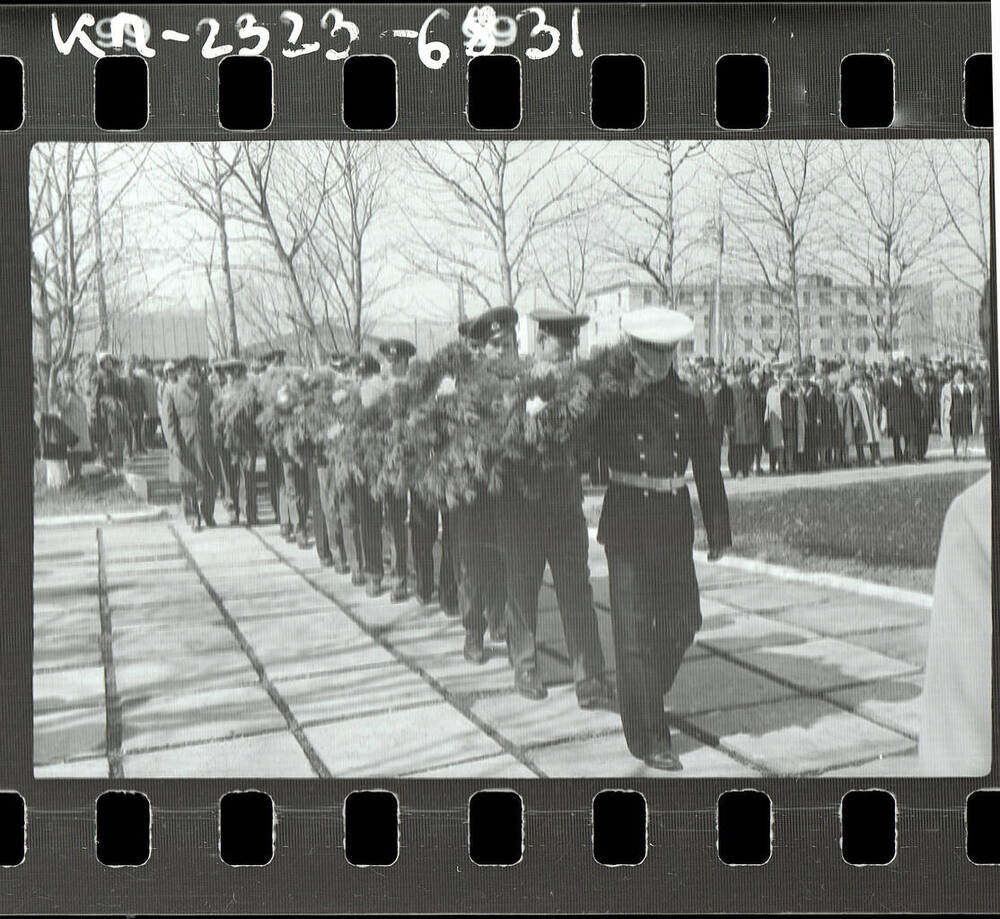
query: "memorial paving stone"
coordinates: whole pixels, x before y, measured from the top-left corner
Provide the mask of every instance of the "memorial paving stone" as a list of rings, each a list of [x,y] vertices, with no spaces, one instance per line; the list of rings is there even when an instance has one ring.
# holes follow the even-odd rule
[[[500,746],[447,702],[406,711],[387,713],[305,728],[305,736],[334,776],[390,777],[425,768],[443,766],[455,761],[504,752]]]
[[[487,661],[481,665],[473,665],[466,661],[460,645],[446,653],[410,658],[411,662],[435,681],[448,694],[459,699],[483,693],[511,691],[513,684],[513,677],[508,663],[504,646],[497,644],[487,644]]]
[[[263,686],[251,685],[222,687],[205,691],[187,691],[184,686],[178,686],[167,692],[122,698],[122,748],[126,752],[178,745],[183,743],[224,739],[239,735],[253,734],[285,729],[286,722]]]
[[[918,669],[913,665],[833,638],[821,638],[790,645],[774,645],[732,651],[733,656],[742,663],[810,692],[827,690],[865,681],[911,673]]]
[[[521,752],[524,759],[540,770],[546,777],[557,778],[580,777],[611,778],[645,777],[663,779],[677,779],[702,777],[749,776],[760,774],[757,770],[738,761],[724,752],[703,744],[680,731],[673,731],[673,750],[679,757],[685,769],[679,772],[666,772],[649,768],[629,752],[620,730],[610,735],[532,748]]]
[[[118,689],[123,698],[139,695],[153,695],[167,693],[179,686],[184,686],[189,692],[240,685],[250,685],[258,682],[257,674],[244,654],[237,650],[230,650],[198,655],[194,660],[189,656],[172,656],[161,655],[154,659],[116,662],[116,676]]]
[[[109,761],[104,757],[98,758],[87,758],[34,766],[33,774],[36,779],[96,778],[108,779],[110,774]]]
[[[397,664],[348,673],[324,674],[303,678],[275,680],[274,685],[296,719],[303,726],[336,720],[370,716],[380,713],[404,710],[441,702],[441,696],[424,680],[402,665]]]
[[[227,777],[256,778],[310,778],[316,775],[302,749],[290,733],[284,731],[207,743],[184,745],[149,752],[128,754],[123,758],[123,770],[125,778],[223,778]]]
[[[33,730],[33,759],[36,764],[45,764],[65,759],[69,753],[75,757],[104,755],[106,748],[106,724],[105,709],[102,698],[100,706],[64,708],[35,714]]]
[[[62,670],[54,670],[33,674],[33,709],[36,714],[72,708],[91,708],[104,706],[105,677],[103,666],[91,666]]]
[[[725,602],[749,612],[761,613],[782,610],[793,606],[801,607],[819,603],[829,598],[830,590],[826,588],[772,578],[766,578],[752,584],[726,585],[724,590]]]
[[[411,777],[425,779],[464,778],[484,778],[492,780],[507,778],[537,778],[536,773],[512,756],[503,754],[431,768],[413,773],[405,773],[403,777]]]
[[[887,629],[883,631],[858,635],[843,636],[842,640],[851,644],[872,650],[923,668],[926,661],[929,631],[929,626],[915,626],[907,628]]]
[[[98,666],[102,665],[101,653],[99,641],[99,620],[95,615],[93,624],[98,626],[87,631],[73,630],[62,631],[57,625],[50,628],[35,628],[34,633],[32,653],[33,669],[37,671],[49,669],[67,669]]]
[[[729,751],[769,773],[796,775],[860,761],[873,756],[896,753],[909,748],[913,740],[899,733],[875,724],[818,698],[800,696],[750,707],[725,710],[693,716],[688,720],[700,730],[715,738],[722,750]]]
[[[493,695],[478,700],[470,707],[473,714],[490,724],[507,739],[519,747],[530,746],[618,731],[621,727],[621,720],[617,713],[600,710],[584,710],[579,707],[574,686],[550,687],[547,698],[536,702],[525,700],[514,692],[504,695]]]
[[[925,623],[929,621],[930,610],[913,605],[893,602],[859,595],[843,601],[834,600],[826,603],[796,607],[773,614],[773,618],[783,622],[808,628],[823,635],[834,637],[843,637],[850,633],[858,633]]]
[[[675,714],[684,715],[773,701],[794,695],[796,691],[769,678],[716,655],[704,654],[693,659],[686,654],[673,685],[665,697],[666,709]]]
[[[717,611],[703,613],[703,625],[694,638],[696,643],[721,652],[731,653],[760,646],[789,645],[800,644],[817,638],[816,633],[800,627],[786,624],[759,615],[716,607]]]
[[[923,674],[915,674],[866,683],[860,686],[827,694],[828,698],[875,722],[900,732],[916,740],[919,733],[922,711]]]
[[[899,777],[918,776],[922,773],[916,746],[899,754],[888,755],[874,758],[864,762],[853,764],[847,767],[830,769],[819,774],[823,777],[849,777],[853,778],[868,777]]]

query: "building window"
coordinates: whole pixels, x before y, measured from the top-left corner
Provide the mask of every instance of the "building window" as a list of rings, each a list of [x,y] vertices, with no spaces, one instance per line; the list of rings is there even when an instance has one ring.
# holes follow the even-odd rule
[[[733,304],[733,291],[724,291],[721,295],[721,304]]]
[[[773,316],[762,316],[760,322],[761,328],[765,329],[769,329],[773,328],[774,322]]]
[[[617,295],[617,304],[619,308],[621,307],[622,303],[622,293],[620,290]]]
[[[714,297],[713,291],[710,289],[705,289],[703,292],[703,303],[709,303],[713,301]]]
[[[857,349],[863,352],[867,351],[869,343],[867,337],[860,337],[856,339],[856,343]]]
[[[792,295],[788,292],[782,292],[780,299],[783,304],[791,304],[792,300]]]
[[[821,315],[819,318],[819,324],[820,328],[828,329],[832,327],[833,323],[832,316],[826,315]]]
[[[856,305],[861,306],[867,306],[867,297],[866,293],[862,292],[857,292],[856,297]]]
[[[754,347],[753,338],[748,338],[743,341],[745,353],[746,351],[748,353],[753,351]]]
[[[857,326],[863,328],[867,327],[867,318],[863,315],[859,315],[856,317],[857,321]]]
[[[747,288],[744,292],[743,302],[748,304],[753,302],[753,291],[751,288]]]
[[[660,288],[660,295],[659,299],[660,301],[660,305],[666,306],[668,301],[666,291]]]
[[[819,301],[821,305],[832,305],[832,297],[831,293],[827,291],[824,291],[819,294]]]
[[[743,328],[751,328],[753,324],[752,316],[748,315],[744,315],[743,320]]]
[[[711,325],[711,313],[706,313],[703,317],[703,321],[706,328],[709,328]]]
[[[877,328],[883,327],[884,317],[880,315],[876,317],[875,324]]]
[[[810,303],[810,292],[804,291],[802,294],[802,302],[807,305]]]
[[[643,291],[643,302],[648,305],[652,303],[652,291],[647,289]]]
[[[819,342],[820,348],[823,351],[828,352],[833,349],[833,340],[829,338],[821,338]]]
[[[620,316],[618,319],[618,327],[620,331],[622,327],[622,319]]]
[[[771,305],[773,302],[773,296],[771,291],[767,290],[760,293],[760,300],[761,304],[767,305]]]
[[[843,313],[841,316],[841,325],[845,328],[849,328],[852,324],[852,318],[851,314],[847,313]]]
[[[679,304],[693,304],[694,300],[694,295],[692,291],[682,289],[679,293]]]
[[[840,304],[844,306],[848,305],[848,294],[845,290],[840,293]]]
[[[850,338],[841,338],[841,347],[844,352],[850,351]]]

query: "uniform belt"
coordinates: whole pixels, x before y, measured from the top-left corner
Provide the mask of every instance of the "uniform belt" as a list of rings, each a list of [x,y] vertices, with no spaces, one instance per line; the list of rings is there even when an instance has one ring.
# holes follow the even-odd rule
[[[624,472],[612,468],[609,472],[610,480],[622,485],[660,492],[675,494],[685,487],[684,479],[671,477],[655,477]]]

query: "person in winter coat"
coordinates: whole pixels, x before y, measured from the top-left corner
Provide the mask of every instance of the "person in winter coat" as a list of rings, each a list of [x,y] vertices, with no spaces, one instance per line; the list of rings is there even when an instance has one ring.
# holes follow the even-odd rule
[[[924,367],[918,363],[914,369],[914,377],[912,382],[914,431],[912,441],[913,448],[912,458],[919,462],[925,462],[931,428],[937,409],[934,391],[927,379]]]
[[[760,447],[763,440],[764,420],[764,407],[758,390],[748,378],[745,365],[738,361],[736,368],[736,382],[732,389],[732,424],[729,433],[735,467],[733,474],[737,476],[749,477],[755,456],[759,460]]]
[[[832,427],[833,455],[833,463],[840,468],[847,468],[850,464],[850,450],[854,443],[854,433],[856,417],[853,399],[849,391],[850,387],[849,380],[839,376],[832,395],[832,409],[833,423]]]
[[[887,433],[892,440],[894,458],[897,463],[912,460],[915,425],[913,416],[914,400],[910,380],[903,372],[902,366],[898,361],[890,365],[890,373],[881,383],[878,393],[879,405],[885,421],[884,426]]]
[[[216,488],[213,472],[215,466],[209,402],[205,397],[199,364],[197,358],[187,358],[182,365],[183,374],[179,382],[166,390],[164,407],[165,433],[170,451],[169,477],[171,482],[181,485],[183,513],[193,530],[200,530],[203,523],[210,527],[215,526],[214,511]]]
[[[784,430],[782,414],[784,400],[783,395],[786,385],[791,382],[789,373],[786,381],[784,377],[771,385],[767,391],[765,402],[765,414],[764,423],[765,445],[769,455],[769,473],[774,474],[783,468],[784,442]]]
[[[128,422],[126,393],[121,379],[114,369],[114,358],[109,352],[99,352],[96,357],[97,369],[92,380],[89,413],[93,420],[98,451],[106,469],[119,469],[123,466]]]
[[[967,458],[969,441],[973,430],[973,395],[972,386],[965,380],[965,365],[956,364],[953,379],[943,392],[941,412],[943,436],[949,436],[952,442],[954,456],[958,458],[960,445],[963,458]],[[947,429],[947,435],[943,432]]]
[[[849,390],[852,401],[854,428],[853,438],[859,464],[865,465],[864,446],[869,446],[871,465],[881,465],[879,438],[880,434],[878,423],[876,402],[863,372],[859,370],[855,372],[853,382]]]
[[[86,404],[76,389],[72,375],[67,369],[61,373],[56,400],[60,418],[66,424],[76,437],[76,442],[68,449],[67,460],[69,482],[75,482],[80,479],[83,461],[93,453],[90,437]]]

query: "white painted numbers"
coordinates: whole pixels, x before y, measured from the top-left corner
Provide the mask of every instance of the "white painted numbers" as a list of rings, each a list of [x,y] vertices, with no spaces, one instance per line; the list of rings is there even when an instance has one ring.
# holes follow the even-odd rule
[[[524,38],[524,56],[529,60],[540,60],[556,54],[561,45],[561,29],[549,21],[544,9],[539,6],[527,7],[513,17],[498,14],[491,5],[470,6],[460,25],[466,56],[475,57],[510,48],[517,42],[520,21]],[[103,58],[109,49],[135,48],[143,57],[152,58],[157,52],[150,46],[153,36],[150,23],[140,16],[126,12],[98,20],[90,13],[81,13],[65,36],[55,11],[51,17],[53,43],[60,54],[67,55],[77,46],[96,58]],[[164,28],[158,37],[165,42],[184,44],[202,35],[201,55],[209,61],[235,52],[242,56],[261,56],[270,44],[271,30],[250,12],[243,12],[229,25],[211,17],[200,18],[193,30]],[[424,18],[419,28],[388,28],[378,33],[378,38],[416,40],[418,60],[431,71],[443,68],[451,58],[452,48],[439,36],[431,38],[432,26],[439,28],[450,18],[447,9],[436,7]],[[314,25],[330,38],[330,46],[323,53],[328,61],[345,60],[363,38],[360,27],[341,8],[329,7]],[[287,9],[279,14],[279,22],[289,30],[280,53],[285,57],[292,58],[313,54],[321,49],[321,40],[302,40],[309,27],[300,13]],[[573,7],[570,22],[570,50],[574,57],[583,57],[580,33],[580,8]],[[228,38],[240,44],[238,49]]]

